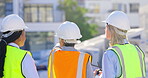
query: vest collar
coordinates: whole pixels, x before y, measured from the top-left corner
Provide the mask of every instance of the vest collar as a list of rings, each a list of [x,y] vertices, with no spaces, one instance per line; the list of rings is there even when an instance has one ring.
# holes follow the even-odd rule
[[[13,43],[8,43],[9,46],[13,46],[14,47],[19,48],[19,46],[17,44],[12,42]]]
[[[127,44],[129,43],[127,39],[124,39],[124,43]]]
[[[63,46],[62,49],[64,51],[78,51],[73,47],[69,47]]]
[[[127,39],[124,39],[124,44],[130,44],[129,43]],[[109,49],[113,48],[111,47],[107,48]],[[122,45],[123,45],[123,44],[119,44]],[[116,45],[116,44],[115,43],[115,45]]]

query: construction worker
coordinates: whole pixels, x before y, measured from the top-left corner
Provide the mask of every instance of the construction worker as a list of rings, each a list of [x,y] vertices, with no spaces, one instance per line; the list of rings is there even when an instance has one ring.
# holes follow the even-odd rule
[[[74,48],[74,46],[77,42],[77,39],[79,39],[83,36],[80,33],[80,31],[78,27],[75,23],[67,21],[60,25],[60,27],[58,29],[56,34],[59,39],[59,41],[60,47],[58,49],[54,49],[54,51],[52,51],[49,57],[48,72],[48,78],[93,78],[93,73],[90,62],[89,61],[90,55],[86,53],[82,53],[78,51]]]
[[[146,78],[145,63],[144,59],[145,60],[143,51],[137,46],[134,45],[129,43],[126,36],[127,32],[130,28],[129,20],[127,15],[124,12],[120,11],[115,11],[111,13],[104,22],[105,22],[106,26],[105,31],[106,38],[110,41],[109,43],[110,47],[106,50],[103,56],[102,67],[103,75],[102,73],[102,78]]]
[[[35,65],[35,63],[32,57],[30,52],[29,51],[21,50],[22,49],[18,48],[23,46],[26,39],[25,34],[25,30],[27,27],[24,22],[22,18],[15,14],[11,14],[11,15],[6,16],[2,21],[0,28],[0,30],[2,33],[0,44],[0,78],[39,78]]]

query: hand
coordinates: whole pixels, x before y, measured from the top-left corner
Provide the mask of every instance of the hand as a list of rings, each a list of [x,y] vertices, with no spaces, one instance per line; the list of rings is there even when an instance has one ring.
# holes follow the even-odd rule
[[[95,77],[96,75],[100,76],[102,74],[102,70],[100,69],[96,69],[94,72]]]

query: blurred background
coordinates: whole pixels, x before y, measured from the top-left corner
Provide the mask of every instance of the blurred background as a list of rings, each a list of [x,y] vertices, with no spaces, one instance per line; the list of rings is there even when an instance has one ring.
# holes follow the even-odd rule
[[[145,61],[148,68],[148,14],[148,0],[0,0],[0,23],[5,16],[13,13],[18,15],[23,18],[26,24],[26,25],[30,28],[26,30],[27,32],[26,37],[27,35],[27,41],[26,39],[25,46],[21,48],[27,50],[31,51],[35,60],[38,71],[40,78],[47,78],[47,73],[48,57],[51,50],[58,41],[58,38],[54,36],[57,29],[60,24],[65,21],[71,21],[76,23],[80,28],[83,38],[81,38],[81,42],[75,46],[78,50],[91,54],[93,57],[92,65],[95,67],[100,67],[101,69],[101,63],[103,51],[108,48],[108,40],[105,39],[104,31],[105,25],[104,27],[104,23],[100,22],[104,20],[111,12],[116,10],[120,11],[124,11],[128,16],[130,20],[130,24],[132,29],[128,32],[128,38],[130,42],[141,47],[144,52],[146,56],[146,57]]]

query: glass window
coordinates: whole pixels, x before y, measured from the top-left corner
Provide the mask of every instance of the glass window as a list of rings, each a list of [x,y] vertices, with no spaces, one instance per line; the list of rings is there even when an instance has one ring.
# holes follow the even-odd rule
[[[32,7],[30,7],[31,12],[30,10],[31,13],[31,18],[32,16],[31,21],[28,22],[38,22],[38,8],[35,6]]]
[[[25,14],[24,12],[25,21],[28,22],[52,22],[53,20],[53,13],[52,9],[53,9],[51,5],[36,4],[26,4],[24,10]]]
[[[53,17],[52,8],[48,7],[46,8],[47,12],[47,21],[53,21]]]
[[[100,12],[100,8],[99,4],[93,3],[88,4],[90,5],[89,9],[89,13],[99,13]]]
[[[39,7],[39,21],[46,22],[46,15],[45,17],[46,13],[46,8],[42,7]]]
[[[8,2],[6,3],[5,4],[5,15],[8,15],[13,13],[13,6],[12,2]]]
[[[28,50],[32,52],[33,51],[38,51],[43,50],[52,49],[54,45],[54,32],[27,32],[26,34],[27,36],[25,37],[27,37],[24,47],[21,48],[24,49]]]
[[[0,2],[0,9],[1,7],[0,12],[0,17],[4,17],[5,15],[5,11],[4,7],[5,9],[5,4],[2,2]]]
[[[131,3],[130,6],[130,13],[138,13],[139,11],[139,4],[137,3]]]
[[[99,5],[95,5],[94,8],[94,13],[99,13],[100,12],[100,8]]]
[[[12,0],[0,0],[0,9],[1,7],[0,12],[0,17],[4,17],[5,16],[13,13],[13,5]]]
[[[25,12],[24,20],[27,22],[31,21],[31,11],[30,13],[31,9],[29,6],[26,6],[24,10]]]
[[[119,11],[124,11],[126,14],[127,10],[126,4],[117,3],[113,3],[113,10],[112,11],[118,10]]]

